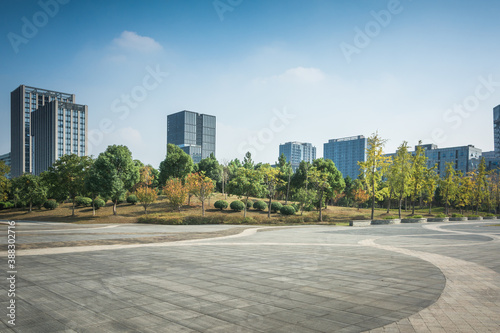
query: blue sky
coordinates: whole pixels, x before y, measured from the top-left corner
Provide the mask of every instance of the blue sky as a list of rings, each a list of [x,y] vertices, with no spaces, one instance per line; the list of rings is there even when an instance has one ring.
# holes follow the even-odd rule
[[[166,115],[185,109],[217,116],[217,159],[222,160],[241,158],[248,149],[257,161],[272,163],[278,159],[278,144],[290,141],[312,142],[317,148],[318,157],[322,157],[324,143],[331,139],[377,132],[387,140],[386,151],[393,152],[404,139],[414,146],[420,140],[444,147],[472,144],[486,151],[493,150],[492,108],[500,103],[500,24],[498,18],[500,3],[493,0],[465,1],[389,0],[332,1],[322,0],[197,0],[147,1],[7,0],[0,3],[0,55],[2,67],[0,74],[0,154],[10,151],[10,92],[21,84],[76,94],[76,102],[88,105],[91,153],[96,156],[110,144],[123,144],[131,148],[134,158],[158,167],[166,152]],[[23,27],[26,23],[35,24],[36,32]],[[22,42],[12,42],[13,36],[24,38]]]

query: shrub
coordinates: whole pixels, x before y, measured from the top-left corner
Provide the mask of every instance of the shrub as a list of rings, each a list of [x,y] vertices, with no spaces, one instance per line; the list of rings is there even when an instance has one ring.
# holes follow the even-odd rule
[[[253,208],[257,210],[262,211],[266,210],[268,206],[267,205],[264,201],[260,200],[258,201],[257,201],[253,204]]]
[[[277,213],[275,212],[280,211],[283,206],[280,202],[272,202],[271,206],[271,210],[273,213]]]
[[[14,203],[10,202],[0,202],[0,210],[3,209],[7,209],[14,208]]]
[[[92,199],[86,197],[79,196],[75,198],[75,202],[76,206],[87,207],[91,207],[92,205]]]
[[[238,200],[231,202],[230,207],[233,211],[237,211],[238,212],[244,210],[245,206],[245,204],[241,201]]]
[[[465,217],[461,214],[457,213],[453,213],[452,216],[454,218],[456,218]]]
[[[314,210],[315,208],[313,204],[309,204],[311,205],[307,205],[303,207],[303,210],[307,212],[310,212]]]
[[[410,218],[419,219],[423,218],[423,216],[421,215],[414,215]]]
[[[282,206],[281,210],[280,208],[280,213],[287,216],[290,215],[294,215],[295,213],[295,209],[290,205],[284,205],[286,206]]]
[[[443,213],[438,213],[440,214],[436,214],[435,217],[438,218],[446,218],[447,216],[447,215]]]
[[[399,217],[397,216],[387,216],[383,218],[386,220],[399,219]]]
[[[300,208],[298,204],[297,203],[293,203],[290,205],[294,208],[295,212],[299,212]]]
[[[474,218],[481,217],[479,215],[468,215],[468,217]]]
[[[485,217],[488,217],[497,216],[492,213],[487,213],[482,215]]]
[[[43,207],[49,210],[53,210],[58,207],[58,204],[56,200],[54,199],[49,199],[44,203]]]
[[[94,200],[94,206],[96,210],[100,208],[105,206],[105,201],[103,200],[104,199],[98,198]]]
[[[132,194],[128,196],[126,200],[127,202],[128,203],[134,205],[138,202],[138,199],[136,195]]]
[[[249,209],[253,207],[253,201],[249,200],[245,200],[244,202],[246,202],[247,209]]]
[[[227,201],[223,200],[219,200],[215,202],[214,205],[215,208],[222,210],[228,207],[228,205]]]

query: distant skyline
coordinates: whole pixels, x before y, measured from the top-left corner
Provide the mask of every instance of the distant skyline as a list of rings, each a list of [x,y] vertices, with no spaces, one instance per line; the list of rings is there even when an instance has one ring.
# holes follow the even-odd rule
[[[391,0],[387,1],[259,0],[225,0],[119,1],[20,0],[0,2],[0,56],[2,63],[0,74],[0,155],[10,151],[10,93],[21,84],[75,94],[77,103],[88,105],[90,154],[96,156],[111,144],[128,145],[134,158],[158,168],[166,153],[167,115],[184,110],[217,116],[217,160],[242,159],[246,151],[251,151],[256,162],[274,163],[278,159],[279,145],[290,141],[311,142],[317,149],[317,157],[323,157],[323,144],[331,139],[361,135],[368,137],[376,131],[388,141],[384,151],[392,154],[404,139],[413,147],[420,140],[443,147],[474,145],[484,151],[493,151],[493,108],[500,104],[500,25],[498,18],[500,2],[492,0],[467,1]]]

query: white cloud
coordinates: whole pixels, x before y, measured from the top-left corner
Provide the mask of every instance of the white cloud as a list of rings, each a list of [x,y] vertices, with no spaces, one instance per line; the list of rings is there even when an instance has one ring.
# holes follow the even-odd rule
[[[317,83],[322,81],[326,78],[326,74],[323,73],[320,69],[314,68],[306,68],[301,66],[293,68],[287,70],[283,73],[279,75],[271,76],[272,77],[258,79],[257,81],[261,83],[277,82],[284,83]]]
[[[113,44],[119,47],[119,48],[137,51],[144,53],[150,53],[162,50],[162,46],[151,37],[143,36],[138,35],[136,32],[123,31],[119,38],[113,39]]]

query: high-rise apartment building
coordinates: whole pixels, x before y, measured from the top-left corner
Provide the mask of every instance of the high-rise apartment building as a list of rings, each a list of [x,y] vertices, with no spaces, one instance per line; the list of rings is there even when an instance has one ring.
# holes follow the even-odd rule
[[[48,103],[53,101],[57,101],[71,103],[75,103],[75,95],[71,94],[54,91],[21,85],[11,92],[11,173],[12,177],[16,177],[26,173],[34,173],[34,165],[36,162],[34,158],[35,152],[33,142],[33,135],[32,131],[33,121],[32,117],[34,111]]]
[[[316,158],[316,148],[310,143],[292,142],[288,142],[284,144],[280,144],[279,149],[279,157],[283,154],[285,155],[287,162],[290,162],[293,170],[295,171],[299,166],[301,161],[304,161],[312,163]]]
[[[32,121],[31,127],[32,139],[32,143],[34,150],[34,158],[33,173],[37,175],[46,170],[59,158],[64,155],[74,154],[80,156],[87,156],[87,151],[88,115],[88,106],[54,100],[40,107],[31,115]]]
[[[198,163],[203,159],[208,157],[213,153],[215,157],[216,145],[216,117],[211,115],[201,114],[194,112],[185,110],[167,116],[167,144],[171,143],[176,145],[193,158],[193,162]]]
[[[353,179],[357,179],[360,173],[358,162],[364,162],[366,159],[366,155],[367,139],[362,135],[329,140],[329,142],[324,144],[324,158],[332,160],[339,171],[342,173],[343,177],[348,176]]]
[[[493,111],[494,121],[494,148],[495,154],[497,158],[500,158],[500,105],[499,105],[495,107],[494,107]]]

